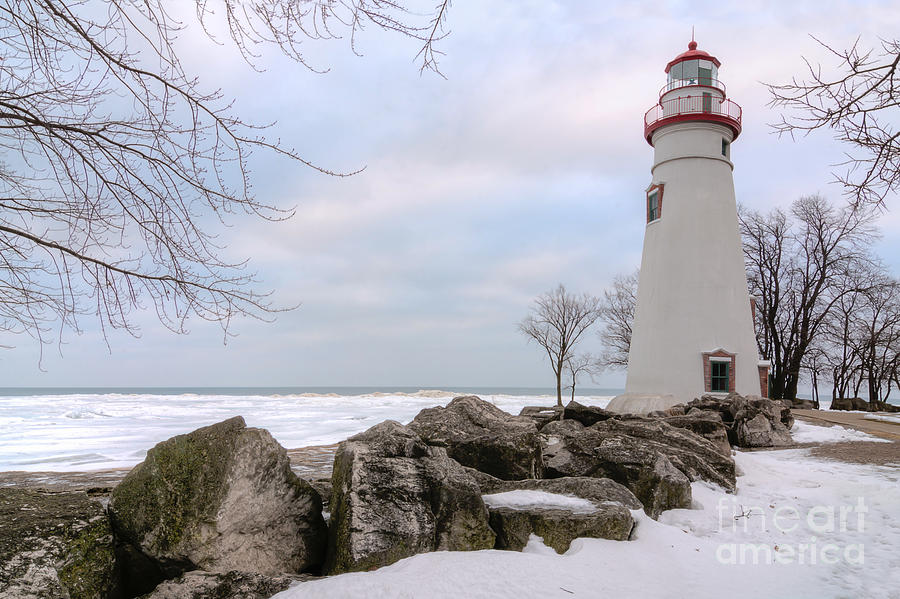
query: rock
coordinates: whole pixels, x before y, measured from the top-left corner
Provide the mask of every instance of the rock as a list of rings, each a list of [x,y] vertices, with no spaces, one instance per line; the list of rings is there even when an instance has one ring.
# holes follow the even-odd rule
[[[671,426],[686,429],[710,441],[722,455],[731,457],[731,448],[728,438],[726,428],[718,412],[707,412],[693,409],[691,414],[676,416],[667,416],[662,420]]]
[[[707,425],[709,431],[718,431],[724,435],[724,426],[714,420],[702,420],[698,417],[694,416],[682,421],[683,427],[676,427],[665,421],[636,417],[611,420],[596,424],[591,428],[605,434],[626,435],[649,444],[651,448],[667,456],[673,466],[682,472],[692,481],[702,480],[716,484],[730,492],[735,490],[736,483],[735,464],[729,449],[723,452],[722,441],[718,444],[694,432],[690,427],[702,428]],[[716,432],[710,432],[710,437],[717,437]]]
[[[449,457],[445,448],[427,445],[412,429],[393,421],[385,421],[341,443],[335,456],[326,572],[332,574],[376,568],[419,553],[440,550],[480,550],[494,547],[495,536],[488,523],[488,514],[478,486],[461,465]]]
[[[331,500],[332,490],[331,478],[321,478],[307,481],[319,494],[322,502],[323,510],[327,510]]]
[[[853,410],[853,404],[851,398],[836,398],[832,400],[830,408],[832,410],[841,410],[848,411]]]
[[[585,406],[573,400],[568,403],[565,407],[564,414],[564,419],[574,420],[579,422],[585,426],[589,426],[616,416],[617,414],[595,406]]]
[[[791,407],[794,409],[816,409],[815,403],[811,400],[803,399],[794,399],[791,403]]]
[[[163,441],[149,451],[144,462],[135,467],[113,491],[109,509],[115,531],[120,538],[156,563],[167,579],[194,568],[222,573],[237,570],[269,575],[318,570],[324,558],[326,535],[319,493],[292,472],[286,451],[263,429],[247,428],[241,416]]]
[[[529,418],[534,421],[539,430],[545,425],[550,422],[560,420],[562,417],[564,408],[557,406],[550,407],[530,406],[525,406],[520,412],[519,416]]]
[[[891,404],[889,403],[884,403],[883,406],[884,410],[883,411],[890,413],[896,413],[900,412],[900,406]]]
[[[81,492],[53,493],[21,488],[0,488],[0,597],[14,599],[106,599],[117,594],[117,573],[112,529],[102,505]]]
[[[541,431],[542,441],[545,447],[547,438],[552,438],[578,433],[584,430],[586,426],[575,420],[561,420],[563,421],[552,422],[546,425]]]
[[[271,577],[259,574],[235,571],[224,573],[214,573],[199,571],[190,571],[175,579],[163,582],[150,593],[141,598],[146,599],[266,599],[286,589],[299,578],[288,576]]]
[[[545,475],[550,478],[575,477],[609,478],[627,487],[643,505],[646,513],[655,519],[663,510],[690,507],[691,501],[690,481],[685,474],[676,468],[661,449],[661,444],[620,434],[597,430],[597,426],[585,427],[572,421],[547,424],[544,449]],[[566,426],[562,425],[567,422],[573,422]]]
[[[733,400],[728,400],[710,395],[706,395],[688,403],[686,407],[688,411],[685,413],[690,414],[698,410],[701,411],[715,412],[719,414],[723,422],[728,426],[733,422],[733,415],[731,411],[731,405]]]
[[[768,399],[736,396],[732,401],[730,410],[733,415],[732,431],[735,444],[741,447],[753,448],[758,447],[772,447],[792,445],[793,441],[785,422],[793,423],[793,418],[790,414],[790,409],[781,404]]]
[[[856,397],[849,399],[850,405],[850,409],[857,411],[869,411],[870,407],[869,402],[863,399]]]
[[[770,420],[762,413],[758,413],[754,416],[743,418],[735,422],[734,428],[737,439],[737,444],[741,447],[753,448],[758,447],[770,447],[791,445],[793,441],[786,429],[778,430],[774,429]]]
[[[615,502],[629,509],[642,509],[642,505],[635,495],[626,487],[608,478],[576,477],[566,477],[550,479],[534,479],[515,481],[505,481],[473,469],[466,470],[478,484],[483,495],[500,493],[517,490],[535,490],[581,498],[600,504],[606,502]]]
[[[789,431],[793,424],[794,420],[789,407],[782,402],[753,396],[744,397],[732,392],[725,399],[707,395],[688,404],[688,415],[696,414],[700,411],[717,413],[722,420],[726,428],[729,442],[733,445],[741,447],[770,447],[790,445],[792,441]],[[769,422],[764,426],[761,420],[755,420],[760,413]]]
[[[539,432],[533,420],[509,414],[475,396],[462,396],[454,399],[445,407],[438,407],[422,410],[408,426],[429,445],[446,448],[448,455],[460,463],[503,479],[511,480],[541,477],[543,468]]]
[[[560,554],[566,552],[574,539],[584,537],[627,541],[635,524],[629,511],[619,504],[598,505],[596,511],[589,513],[578,513],[560,509],[532,508],[515,509],[504,507],[490,509],[490,524],[497,534],[496,548],[520,551],[525,547],[531,534],[539,535],[545,544]]]

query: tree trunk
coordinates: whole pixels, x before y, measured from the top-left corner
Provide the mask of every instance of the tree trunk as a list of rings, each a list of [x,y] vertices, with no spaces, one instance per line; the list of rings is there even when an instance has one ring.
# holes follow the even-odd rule
[[[561,386],[562,372],[562,365],[560,364],[558,369],[556,373],[556,380],[557,402],[557,406],[562,407],[563,405],[561,397],[562,385]]]
[[[819,409],[819,395],[817,385],[817,372],[813,369],[811,373],[812,385],[812,397],[815,409]]]

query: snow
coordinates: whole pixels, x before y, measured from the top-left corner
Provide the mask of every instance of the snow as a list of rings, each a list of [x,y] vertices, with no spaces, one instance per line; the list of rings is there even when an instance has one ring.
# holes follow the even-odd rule
[[[291,395],[234,395],[74,394],[0,397],[0,471],[84,471],[132,467],[144,459],[147,450],[163,440],[239,415],[243,416],[249,426],[265,428],[286,448],[334,444],[388,419],[408,423],[421,409],[446,404],[462,392],[427,390],[414,393],[372,393],[360,395],[344,395],[307,393]],[[484,394],[480,397],[515,415],[526,405],[552,406],[557,401],[554,396]],[[607,396],[578,396],[578,402],[605,407],[612,398]]]
[[[570,511],[574,513],[593,513],[598,509],[592,501],[577,497],[535,490],[515,490],[494,494],[484,495],[483,499],[486,505],[495,508],[505,507],[515,509],[541,508],[548,509],[558,509]]]
[[[523,551],[440,552],[418,555],[372,572],[348,574],[299,584],[278,595],[279,599],[362,597],[405,598],[515,598],[537,597],[746,598],[773,597],[812,598],[861,597],[887,599],[900,598],[900,467],[851,464],[810,457],[804,449],[736,453],[739,486],[735,495],[701,483],[693,483],[694,509],[666,511],[657,523],[636,510],[637,527],[631,542],[578,538],[564,555],[558,555],[534,535]],[[244,396],[119,394],[0,397],[0,470],[87,470],[134,466],[156,442],[241,414],[250,426],[266,427],[286,447],[332,444],[386,419],[408,422],[423,408],[445,404],[458,394],[448,390],[405,394]],[[796,442],[881,441],[876,437],[838,426],[824,427],[797,421],[792,433]],[[485,394],[481,397],[515,415],[526,405],[553,405],[554,397]],[[578,397],[581,403],[605,407],[610,397]],[[756,551],[774,563],[751,563]],[[520,501],[527,496],[517,492],[502,501]],[[835,513],[835,526],[827,526],[830,511]],[[822,563],[835,556],[837,564]]]
[[[864,416],[864,419],[868,420],[884,422],[900,425],[900,414],[895,413],[887,414],[871,414],[871,413]]]
[[[833,443],[855,441],[878,442],[891,442],[891,441],[853,429],[849,429],[838,425],[830,426],[822,426],[796,420],[791,430],[791,435],[795,443]]]
[[[275,596],[280,599],[381,597],[395,599],[566,597],[719,598],[791,597],[795,599],[853,597],[896,599],[900,588],[900,562],[895,554],[900,541],[900,472],[897,468],[851,464],[810,458],[803,449],[739,453],[734,456],[742,473],[736,494],[730,495],[711,485],[693,483],[695,509],[666,511],[657,522],[634,510],[637,526],[632,541],[622,542],[594,539],[576,539],[564,555],[558,555],[533,536],[524,551],[439,552],[418,555],[372,572],[347,574],[299,584]]]

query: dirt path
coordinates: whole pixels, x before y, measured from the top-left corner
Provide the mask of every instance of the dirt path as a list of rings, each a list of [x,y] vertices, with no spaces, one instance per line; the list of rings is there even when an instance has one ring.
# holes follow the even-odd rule
[[[900,467],[900,425],[880,421],[864,420],[866,414],[825,410],[805,410],[795,409],[791,411],[795,418],[819,426],[832,426],[836,425],[857,430],[889,440],[891,443],[860,441],[821,444],[810,447],[810,455],[817,457],[854,463],[880,465],[894,465]]]

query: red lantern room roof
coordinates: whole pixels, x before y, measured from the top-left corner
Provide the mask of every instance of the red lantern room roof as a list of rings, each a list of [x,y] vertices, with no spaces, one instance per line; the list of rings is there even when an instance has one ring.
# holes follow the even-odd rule
[[[701,59],[708,60],[714,63],[716,67],[722,66],[721,65],[720,61],[706,52],[701,50],[697,50],[697,43],[692,40],[688,45],[688,51],[684,52],[680,54],[667,64],[665,71],[668,74],[672,66],[681,62],[692,59]]]

